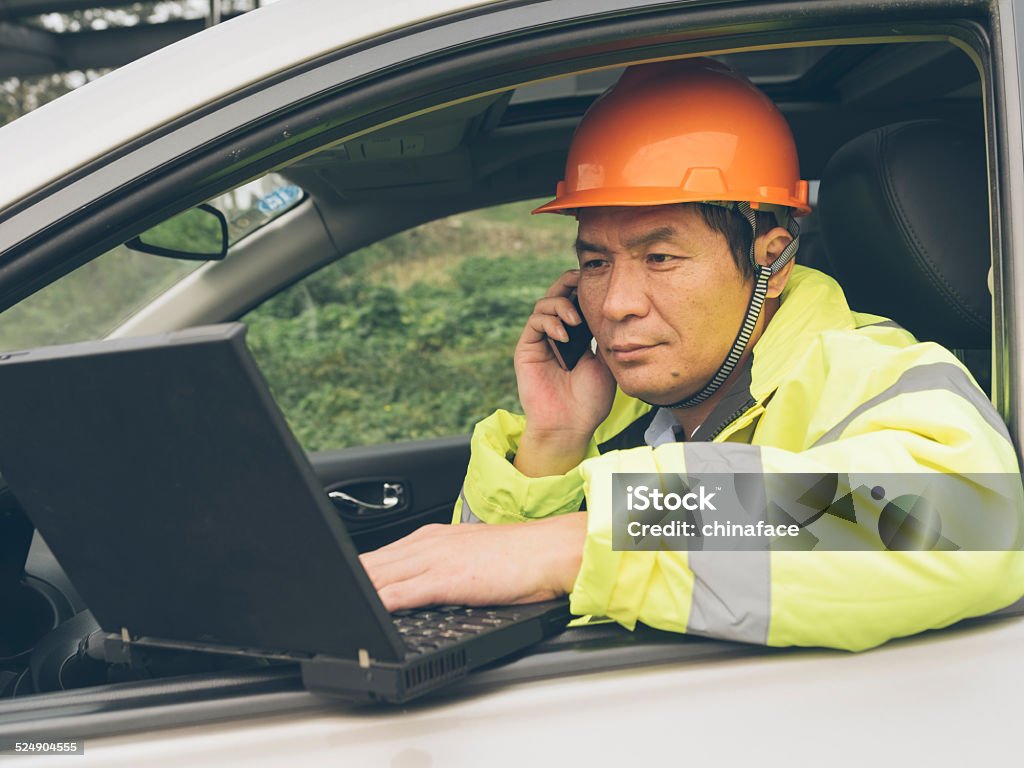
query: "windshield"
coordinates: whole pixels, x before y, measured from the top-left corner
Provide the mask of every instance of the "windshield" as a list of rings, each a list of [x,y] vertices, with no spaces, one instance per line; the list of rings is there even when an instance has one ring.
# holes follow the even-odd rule
[[[211,200],[207,202],[225,214],[228,224],[229,246],[233,245],[293,207],[304,199],[305,193],[301,188],[291,183],[276,173],[271,173]]]
[[[205,263],[201,260],[187,260],[159,257],[118,246],[42,289],[0,315],[0,350],[7,351],[45,345],[71,343],[105,337],[157,297]],[[272,173],[212,199],[208,203],[224,213],[228,223],[229,246],[233,245],[292,208],[304,198],[305,192],[277,174]],[[177,235],[188,239],[189,233],[176,231]]]
[[[104,337],[146,304],[205,262],[174,260],[131,251],[123,246],[118,246],[23,300],[0,315],[0,350],[11,350],[44,345],[70,343]]]

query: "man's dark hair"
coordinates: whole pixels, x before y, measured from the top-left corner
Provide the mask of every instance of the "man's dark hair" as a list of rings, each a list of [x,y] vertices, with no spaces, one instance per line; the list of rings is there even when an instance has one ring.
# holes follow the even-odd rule
[[[751,280],[754,276],[754,271],[749,258],[752,236],[751,228],[747,219],[735,209],[703,203],[688,203],[683,205],[695,207],[708,227],[725,236],[735,262],[744,277]],[[777,226],[777,221],[773,212],[755,211],[758,236]]]

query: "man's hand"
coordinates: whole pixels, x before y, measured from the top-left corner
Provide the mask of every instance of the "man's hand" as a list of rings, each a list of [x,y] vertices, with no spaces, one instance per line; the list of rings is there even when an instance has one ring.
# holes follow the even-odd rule
[[[388,611],[447,604],[480,606],[530,603],[552,599],[570,592],[579,570],[586,531],[586,512],[579,512],[537,521],[505,525],[427,525],[402,539],[359,558]]]
[[[533,476],[560,474],[579,463],[596,428],[608,416],[614,399],[615,381],[602,359],[587,350],[571,372],[562,369],[550,348],[547,339],[566,340],[566,325],[578,325],[582,320],[568,296],[579,281],[579,270],[571,270],[563,274],[536,304],[516,346],[514,359],[519,395],[526,419],[526,427],[516,458],[516,467],[525,474]]]

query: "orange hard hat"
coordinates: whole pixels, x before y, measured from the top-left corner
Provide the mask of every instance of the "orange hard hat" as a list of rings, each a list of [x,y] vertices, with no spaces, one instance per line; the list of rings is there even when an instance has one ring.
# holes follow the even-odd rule
[[[785,206],[798,216],[809,213],[807,181],[800,179],[796,148],[789,126],[773,102],[741,75],[712,59],[696,58],[630,66],[615,85],[598,98],[582,118],[571,143],[564,179],[557,184],[556,198],[533,211],[574,213],[577,208],[600,206],[634,206],[709,201],[746,201],[755,210],[765,205]]]

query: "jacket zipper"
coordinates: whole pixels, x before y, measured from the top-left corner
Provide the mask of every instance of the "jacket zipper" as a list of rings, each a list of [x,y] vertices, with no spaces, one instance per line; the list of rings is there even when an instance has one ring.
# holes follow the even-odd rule
[[[713,442],[718,435],[750,409],[758,404],[756,398],[752,398],[722,422],[708,438],[706,442]]]

